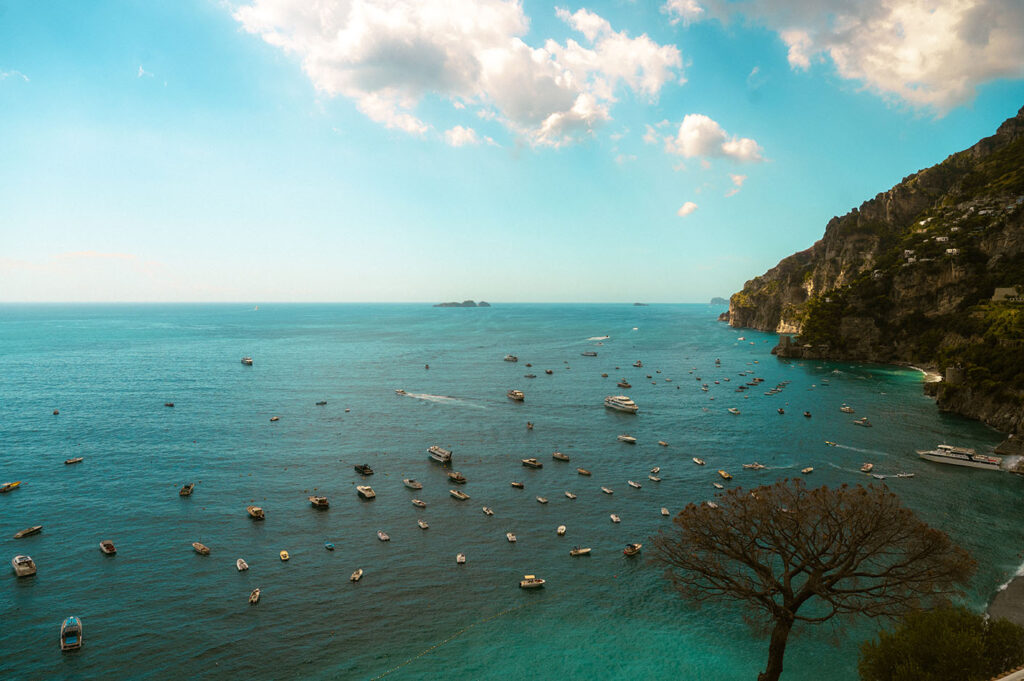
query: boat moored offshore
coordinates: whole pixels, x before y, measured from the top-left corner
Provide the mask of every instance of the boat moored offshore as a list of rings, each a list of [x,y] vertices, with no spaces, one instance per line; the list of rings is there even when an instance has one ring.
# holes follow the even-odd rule
[[[943,444],[939,444],[934,451],[917,450],[918,455],[923,459],[935,462],[992,470],[999,470],[1002,463],[1001,457],[978,454],[974,449]]]
[[[17,577],[24,577],[36,574],[37,570],[36,565],[31,557],[26,555],[16,555],[11,561],[12,569]]]
[[[619,395],[615,396],[606,396],[604,400],[604,406],[610,409],[626,413],[630,413],[634,414],[638,412],[638,407],[632,399],[624,395]]]
[[[437,445],[432,445],[427,449],[431,459],[443,464],[449,464],[452,459],[452,450],[447,450]]]
[[[60,646],[62,651],[76,650],[81,648],[83,644],[83,627],[80,619],[75,616],[68,616],[62,623],[60,629]]]
[[[357,486],[356,489],[360,497],[367,500],[374,499],[376,495],[372,487],[368,486]]]

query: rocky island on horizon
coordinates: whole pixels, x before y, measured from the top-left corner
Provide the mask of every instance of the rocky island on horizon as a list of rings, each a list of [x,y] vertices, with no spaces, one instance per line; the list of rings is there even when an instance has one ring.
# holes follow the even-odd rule
[[[1024,433],[1024,108],[1001,125],[995,134],[929,168],[921,170],[843,216],[830,220],[821,239],[808,249],[785,258],[766,273],[747,282],[729,301],[729,311],[719,318],[731,325],[797,336],[784,336],[773,353],[785,357],[916,365],[941,373],[943,380],[926,384],[941,410],[959,413],[1010,433]]]
[[[436,304],[432,307],[451,308],[462,308],[485,307],[492,307],[487,301],[481,301],[478,303],[472,300],[466,300],[462,302],[447,302]]]

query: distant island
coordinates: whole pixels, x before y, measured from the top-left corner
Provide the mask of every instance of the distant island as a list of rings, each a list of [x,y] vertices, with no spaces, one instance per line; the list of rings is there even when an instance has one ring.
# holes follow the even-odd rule
[[[729,304],[729,300],[722,297],[716,297],[711,298],[710,305],[725,305]]]
[[[433,307],[452,308],[462,308],[485,307],[491,307],[491,305],[485,301],[481,301],[478,303],[472,300],[466,300],[462,302],[447,302],[436,304]]]
[[[635,306],[647,306],[647,303],[635,302],[632,304]]]

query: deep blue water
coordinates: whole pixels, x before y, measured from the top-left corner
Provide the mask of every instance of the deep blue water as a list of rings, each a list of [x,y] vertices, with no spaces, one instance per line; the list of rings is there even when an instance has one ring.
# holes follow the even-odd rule
[[[716,468],[732,471],[733,485],[754,486],[815,466],[808,484],[862,483],[861,462],[873,461],[879,473],[915,472],[916,478],[885,481],[912,507],[971,551],[981,564],[969,598],[979,608],[1020,565],[1024,479],[920,462],[913,449],[948,442],[990,450],[1001,438],[981,424],[940,414],[922,392],[919,372],[892,367],[779,361],[769,354],[775,335],[733,330],[714,320],[721,309],[704,305],[499,305],[489,309],[438,309],[425,305],[204,305],[116,306],[0,305],[0,481],[23,480],[22,488],[0,497],[0,539],[5,559],[26,552],[39,564],[38,576],[18,580],[8,569],[0,586],[0,676],[30,678],[373,678],[395,669],[388,678],[670,678],[725,681],[756,678],[768,649],[730,605],[695,608],[675,597],[655,565],[622,556],[621,548],[670,524],[658,511],[713,497]],[[857,645],[874,630],[868,621],[838,627],[797,629],[786,658],[786,679],[855,679]],[[471,501],[453,501],[443,469],[427,460],[426,448],[434,443],[451,447]],[[62,656],[57,643],[59,622],[72,613],[86,626],[84,650]],[[634,417],[605,410],[601,402],[623,375],[642,411]],[[372,464],[376,501],[359,501],[353,463]],[[733,391],[749,368],[766,381],[747,398]],[[524,593],[516,584],[525,572],[549,580],[542,591]],[[846,401],[875,426],[861,429],[837,408]],[[331,510],[316,512],[306,500],[313,490],[330,497]],[[267,509],[264,523],[251,522],[243,509],[253,501]],[[13,532],[36,523],[45,527],[37,536],[14,541]],[[113,539],[119,554],[107,558],[97,549],[100,539]],[[526,470],[518,462],[529,455],[544,461],[543,470]],[[250,608],[245,599],[256,585],[264,589],[261,604]],[[179,498],[176,490],[188,480],[198,483],[192,498]],[[569,558],[575,543],[593,547],[590,558]],[[197,556],[189,545],[198,539],[212,548],[210,557]],[[420,494],[402,487],[403,476],[423,481]],[[779,396],[762,393],[783,379],[793,381]],[[524,404],[505,399],[512,386],[526,391]],[[740,467],[755,458],[770,467],[757,473]],[[647,481],[647,470],[661,465],[663,482]],[[637,436],[635,447],[615,441],[620,432]],[[571,464],[550,459],[555,449],[571,455]],[[358,566],[366,571],[358,585],[347,580]],[[243,574],[233,566],[240,556],[252,566]],[[409,503],[415,495],[429,503],[422,511]],[[378,528],[392,535],[389,544],[376,540]],[[577,465],[594,471],[591,479],[576,475]],[[609,335],[600,347],[587,338]],[[455,566],[461,550],[469,564]]]

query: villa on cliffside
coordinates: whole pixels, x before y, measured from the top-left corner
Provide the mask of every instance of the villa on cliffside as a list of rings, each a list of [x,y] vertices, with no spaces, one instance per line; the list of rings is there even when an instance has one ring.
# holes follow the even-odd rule
[[[996,288],[991,299],[992,302],[1024,302],[1024,296],[1017,287],[1009,287],[1007,288]]]

